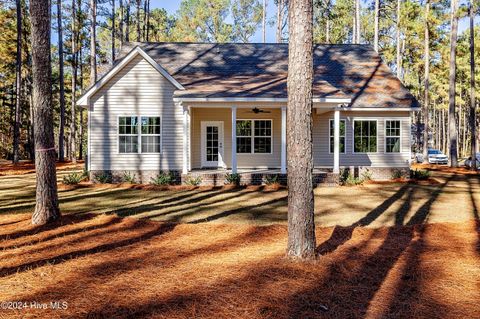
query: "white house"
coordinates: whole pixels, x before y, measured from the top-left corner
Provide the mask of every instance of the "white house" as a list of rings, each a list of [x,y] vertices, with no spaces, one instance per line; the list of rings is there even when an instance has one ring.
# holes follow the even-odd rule
[[[180,179],[190,175],[201,175],[206,183],[222,183],[225,172],[239,173],[245,181],[257,182],[265,174],[278,174],[286,178],[286,133],[288,44],[215,44],[193,43],[129,43],[123,47],[121,56],[109,71],[78,100],[77,104],[88,109],[88,168],[93,175],[106,172],[119,177],[126,171],[135,173],[138,179],[146,182],[160,171],[170,171]],[[390,178],[393,170],[408,171],[411,158],[410,113],[418,109],[418,103],[369,45],[316,45],[314,49],[313,118],[313,139],[315,172],[320,176],[337,176],[342,167],[360,171],[369,170],[374,178]]]

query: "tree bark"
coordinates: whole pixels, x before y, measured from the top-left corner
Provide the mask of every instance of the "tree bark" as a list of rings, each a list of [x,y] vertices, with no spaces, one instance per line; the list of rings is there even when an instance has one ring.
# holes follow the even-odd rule
[[[59,161],[63,163],[65,154],[64,151],[64,141],[65,119],[65,100],[64,77],[64,69],[63,48],[63,44],[62,7],[62,0],[57,0],[57,17],[58,33],[59,67],[59,89],[60,117],[59,132],[58,139]]]
[[[91,19],[90,42],[90,66],[91,70],[90,77],[90,86],[92,86],[97,80],[97,76],[96,49],[96,25],[97,7],[96,9],[97,4],[97,0],[90,0],[90,4],[91,8],[90,9]]]
[[[146,6],[146,41],[149,42],[149,38],[150,24],[150,0],[146,0],[147,5]]]
[[[76,153],[76,92],[77,68],[76,60],[77,52],[76,46],[77,38],[77,31],[76,24],[77,20],[75,0],[72,0],[72,63],[72,68],[73,72],[72,77],[71,115],[70,132],[70,157],[72,162],[75,163],[77,162]]]
[[[458,0],[452,0],[451,5],[451,23],[450,46],[450,59],[449,64],[450,68],[449,81],[449,112],[448,116],[449,126],[449,139],[450,143],[449,147],[450,163],[451,167],[458,167],[458,139],[456,127],[456,90],[455,86],[456,82],[456,54],[457,40],[458,18],[457,12],[458,10]]]
[[[355,42],[353,43],[360,44],[360,0],[355,0],[355,31],[356,29]]]
[[[55,161],[55,151],[53,127],[52,82],[51,71],[50,36],[51,8],[49,0],[30,0],[30,15],[32,35],[31,39],[32,43],[32,50],[33,86],[35,145],[36,149],[35,165],[36,169],[36,202],[35,209],[32,219],[32,224],[43,224],[51,222],[59,218],[60,214],[58,202]]]
[[[122,49],[124,40],[124,11],[123,0],[119,0],[120,19],[119,24],[119,30],[120,46],[120,50]]]
[[[115,58],[115,35],[116,31],[115,26],[115,0],[112,0],[112,21],[111,40],[111,49],[112,61],[112,65],[114,64]]]
[[[20,142],[21,111],[22,95],[22,74],[21,76],[22,68],[22,11],[21,0],[16,0],[16,24],[17,30],[16,63],[16,92],[15,115],[14,123],[13,146],[13,163],[18,163],[20,158],[19,146]]]
[[[426,1],[425,9],[424,34],[425,34],[424,45],[424,65],[425,71],[424,88],[425,86],[424,96],[423,123],[424,121],[423,142],[423,159],[424,163],[428,163],[428,152],[429,130],[429,72],[430,62],[429,55],[430,57],[429,34],[429,20],[430,4],[430,0]]]
[[[282,43],[282,38],[283,30],[284,22],[283,24],[284,19],[285,5],[285,1],[287,0],[278,0],[277,3],[277,18],[276,37],[276,42],[278,43]]]
[[[137,37],[136,41],[139,42],[141,41],[141,35],[140,18],[140,14],[141,0],[137,0],[136,3],[136,19],[137,19],[136,23],[137,33]]]
[[[263,4],[262,21],[262,35],[263,43],[266,43],[266,7],[267,5],[266,0],[263,0]]]
[[[375,9],[374,28],[374,48],[377,53],[378,51],[379,33],[379,16],[380,4],[380,0],[375,0]]]
[[[126,0],[126,14],[125,31],[125,41],[128,42],[130,41],[130,37],[129,39],[130,33],[130,11],[131,1],[133,0]]]
[[[475,12],[474,1],[471,1],[469,10],[470,22],[470,119],[471,143],[471,147],[470,154],[473,160],[472,161],[471,169],[476,171],[477,167],[477,163],[474,159],[476,158],[477,141],[476,124],[476,112],[475,89],[475,63],[474,40],[474,18]]]
[[[288,79],[287,138],[288,173],[288,238],[287,255],[294,258],[307,259],[315,258],[315,250],[316,246],[314,216],[314,201],[312,179],[313,167],[312,144],[312,91],[313,69],[313,20],[312,0],[289,1],[289,64]]]
[[[401,51],[400,34],[400,30],[401,10],[401,0],[397,0],[396,23],[396,74],[399,79],[401,79],[401,72],[402,68],[401,63]]]

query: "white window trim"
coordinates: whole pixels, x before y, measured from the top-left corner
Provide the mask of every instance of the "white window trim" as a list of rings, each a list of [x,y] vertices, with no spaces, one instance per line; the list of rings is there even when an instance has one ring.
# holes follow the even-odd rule
[[[119,132],[119,128],[120,126],[119,121],[120,117],[131,117],[129,118],[136,117],[138,121],[138,115],[119,115],[117,116],[116,133],[117,137],[116,140],[116,145],[117,143],[116,150],[116,154],[121,155],[140,154],[140,144],[139,131],[139,127],[137,123],[137,134],[120,134]],[[137,152],[132,152],[126,153],[120,152],[120,137],[123,136],[137,136],[137,144],[138,142]]]
[[[116,154],[119,155],[143,154],[155,155],[157,154],[159,155],[163,153],[163,127],[162,116],[155,114],[132,115],[126,114],[117,115],[116,128]],[[160,117],[160,152],[146,152],[142,153],[141,136],[142,138],[141,127],[141,117]],[[127,135],[119,133],[119,117],[136,117],[138,121],[138,131],[137,135],[138,141],[138,151],[135,153],[120,153],[119,146],[120,148],[120,142],[119,140],[120,136],[133,136],[133,134],[129,134]],[[152,135],[147,133],[146,136],[155,136],[158,134]]]
[[[142,115],[140,116],[139,117],[139,144],[140,153],[143,154],[160,154],[162,153],[163,133],[163,128],[162,117],[158,115]],[[146,117],[148,118],[153,117],[157,117],[159,118],[160,128],[160,134],[142,134],[142,125],[141,121],[142,117]],[[159,142],[160,151],[158,152],[143,152],[142,147],[142,136],[159,136],[160,138],[160,144]]]
[[[237,151],[237,155],[248,155],[246,154],[255,155],[265,155],[265,154],[269,155],[273,154],[274,150],[274,143],[273,138],[274,126],[273,119],[241,119],[237,118],[236,121],[250,121],[251,125],[252,135],[250,136],[251,140],[251,144],[252,148],[250,153],[238,153]],[[254,131],[255,131],[254,126],[254,122],[257,121],[270,121],[271,123],[271,132],[270,136],[256,136],[258,137],[270,137],[271,141],[271,151],[268,153],[255,153],[254,151],[255,147],[254,142],[255,136],[256,138]],[[238,136],[238,135],[235,137],[249,137],[247,136]],[[235,124],[235,129],[236,127],[236,122]],[[238,141],[237,144],[238,146]]]
[[[347,123],[346,119],[343,118],[343,120],[341,117],[340,121],[345,123],[344,128],[345,126],[344,136],[340,135],[340,137],[344,137],[345,140],[344,145],[344,151],[339,153],[342,154],[346,154],[346,146],[347,138],[346,140],[347,130]],[[333,133],[331,130],[331,122],[334,122],[334,119],[329,119],[329,131],[328,142],[329,140],[328,146],[329,154],[333,154],[335,152],[331,152],[330,143],[330,138],[335,136],[331,134]]]
[[[378,154],[379,152],[379,141],[378,118],[354,118],[352,121],[352,154]],[[355,152],[355,122],[359,121],[375,121],[376,123],[376,136],[377,144],[376,151],[374,152]]]
[[[402,143],[403,142],[402,137],[402,132],[403,134],[402,127],[402,119],[398,118],[385,118],[384,121],[384,154],[400,154],[405,153],[401,150],[403,150]],[[398,136],[387,136],[387,129],[386,125],[387,121],[396,121],[400,122],[400,135]],[[400,148],[399,152],[387,152],[387,142],[386,144],[387,137],[399,137]]]

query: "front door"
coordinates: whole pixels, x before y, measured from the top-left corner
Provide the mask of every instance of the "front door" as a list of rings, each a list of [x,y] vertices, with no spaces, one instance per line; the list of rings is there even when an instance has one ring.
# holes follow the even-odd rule
[[[225,165],[223,159],[223,143],[224,145],[223,121],[202,121],[201,123],[202,139],[201,137],[202,157],[202,167],[224,167]]]

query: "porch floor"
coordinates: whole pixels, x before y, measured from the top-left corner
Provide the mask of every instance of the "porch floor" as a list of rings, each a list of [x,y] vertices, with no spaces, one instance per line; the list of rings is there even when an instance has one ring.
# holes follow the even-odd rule
[[[257,169],[245,168],[238,168],[237,171],[238,174],[281,174],[281,170],[276,168]],[[231,169],[217,168],[200,168],[196,169],[189,170],[189,174],[203,174],[207,175],[212,174],[222,174],[231,173],[232,171]],[[313,174],[322,174],[330,173],[333,171],[326,168],[314,168]]]

